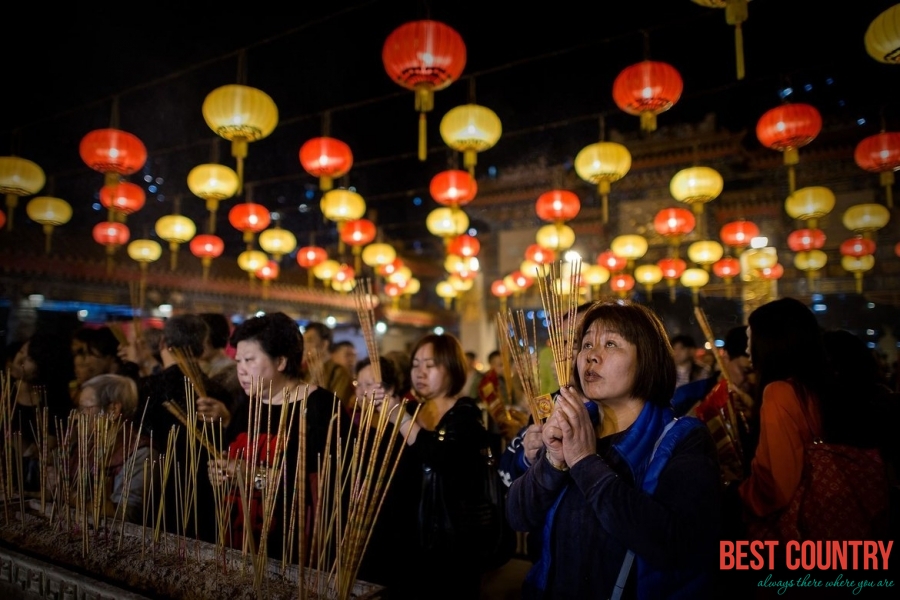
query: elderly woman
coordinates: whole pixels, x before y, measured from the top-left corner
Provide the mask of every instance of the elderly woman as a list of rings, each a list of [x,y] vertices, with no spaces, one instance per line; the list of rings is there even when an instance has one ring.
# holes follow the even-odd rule
[[[715,446],[705,426],[693,417],[674,420],[669,402],[675,386],[675,368],[671,347],[661,321],[650,309],[638,304],[619,301],[597,303],[587,310],[579,326],[574,385],[562,387],[554,412],[540,429],[544,448],[526,473],[512,484],[508,497],[508,515],[513,528],[522,531],[541,529],[545,532],[541,555],[526,577],[523,598],[663,598],[708,598],[716,562],[719,497],[719,476]],[[593,420],[585,402],[597,404],[599,419]]]

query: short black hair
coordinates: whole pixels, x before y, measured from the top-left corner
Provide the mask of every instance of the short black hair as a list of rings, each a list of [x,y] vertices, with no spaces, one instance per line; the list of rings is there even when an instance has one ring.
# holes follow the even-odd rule
[[[332,343],[329,348],[329,352],[333,353],[343,347],[349,347],[355,349],[355,345],[351,341],[347,340],[343,340]]]
[[[304,326],[304,331],[315,330],[321,339],[330,343],[333,341],[333,334],[332,329],[322,322],[312,321]]]
[[[195,314],[183,314],[168,318],[164,324],[163,331],[163,342],[167,348],[179,348],[189,350],[193,356],[199,358],[203,353],[205,340],[208,334],[209,328],[201,317]]]
[[[118,353],[119,341],[109,326],[103,326],[98,328],[88,327],[82,327],[73,334],[73,340],[82,341],[91,350],[104,357],[117,357]]]
[[[296,322],[283,312],[274,312],[246,320],[235,328],[230,339],[231,346],[235,346],[242,341],[256,341],[264,352],[273,360],[283,356],[286,360],[284,375],[293,378],[299,378],[302,374],[302,362],[304,347],[303,337]]]
[[[493,358],[501,356],[501,354],[499,350],[494,350],[489,353],[488,358],[488,362],[490,362]]]
[[[743,356],[747,356],[748,339],[746,331],[746,326],[741,325],[733,328],[728,331],[725,336],[723,348],[729,358],[733,359]]]
[[[226,316],[221,313],[200,313],[199,315],[206,323],[209,329],[208,339],[211,346],[216,349],[221,349],[226,347],[228,343],[231,330],[230,324]]]
[[[686,348],[698,348],[697,344],[695,340],[691,335],[687,334],[677,334],[670,339],[670,343],[673,348],[676,344],[680,344]]]
[[[402,395],[403,377],[396,363],[388,357],[379,357],[379,361],[381,378],[381,382],[385,390],[393,390],[394,393]],[[355,366],[355,372],[358,373],[364,368],[372,364],[371,358],[367,357],[358,361]]]

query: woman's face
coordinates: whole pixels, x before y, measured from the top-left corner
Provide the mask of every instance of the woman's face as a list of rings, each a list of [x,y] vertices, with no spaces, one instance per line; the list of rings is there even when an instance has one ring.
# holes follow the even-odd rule
[[[236,347],[235,358],[237,365],[237,373],[240,384],[245,392],[250,395],[252,389],[261,384],[264,390],[268,390],[269,382],[280,378],[286,362],[285,358],[274,359],[265,352],[257,341],[253,340],[239,341]]]
[[[38,375],[38,366],[28,354],[30,344],[27,342],[20,347],[13,361],[10,374],[12,378],[29,383],[36,382]]]
[[[89,347],[84,341],[75,339],[72,343],[73,362],[76,381],[81,384],[95,376],[114,372],[113,365],[115,360],[113,357],[103,356],[97,351]]]
[[[357,374],[357,379],[356,396],[361,399],[366,397],[373,398],[373,392],[378,386],[374,376],[374,371],[371,364],[363,367]],[[392,395],[394,390],[387,387],[384,391],[387,396]]]
[[[428,343],[419,348],[412,360],[411,376],[413,385],[417,393],[426,400],[437,398],[446,397],[450,386],[450,379],[446,367],[436,364],[434,357],[433,344]]]
[[[637,356],[636,347],[625,339],[621,334],[608,330],[601,321],[596,320],[586,329],[576,360],[581,383],[585,396],[592,400],[607,403],[613,403],[617,401],[631,399],[637,367]]]

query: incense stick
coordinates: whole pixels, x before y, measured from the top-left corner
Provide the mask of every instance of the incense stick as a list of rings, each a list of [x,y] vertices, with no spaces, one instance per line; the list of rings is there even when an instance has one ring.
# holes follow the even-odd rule
[[[378,349],[375,336],[375,315],[374,310],[377,303],[377,296],[372,295],[370,279],[358,280],[353,292],[359,322],[366,346],[375,383],[381,383],[381,368]]]
[[[578,299],[578,287],[580,283],[581,260],[566,262],[562,261],[541,266],[543,272],[537,277],[543,306],[546,316],[557,381],[560,387],[570,385],[573,371],[576,318]],[[568,264],[568,278],[563,273],[565,264]]]

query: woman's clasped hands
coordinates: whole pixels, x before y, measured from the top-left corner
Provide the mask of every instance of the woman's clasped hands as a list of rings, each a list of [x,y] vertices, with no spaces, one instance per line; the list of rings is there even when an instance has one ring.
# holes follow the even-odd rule
[[[585,406],[586,399],[570,385],[560,389],[553,412],[542,427],[542,440],[547,449],[547,458],[556,469],[570,468],[586,457],[596,453],[596,436],[595,429]]]

